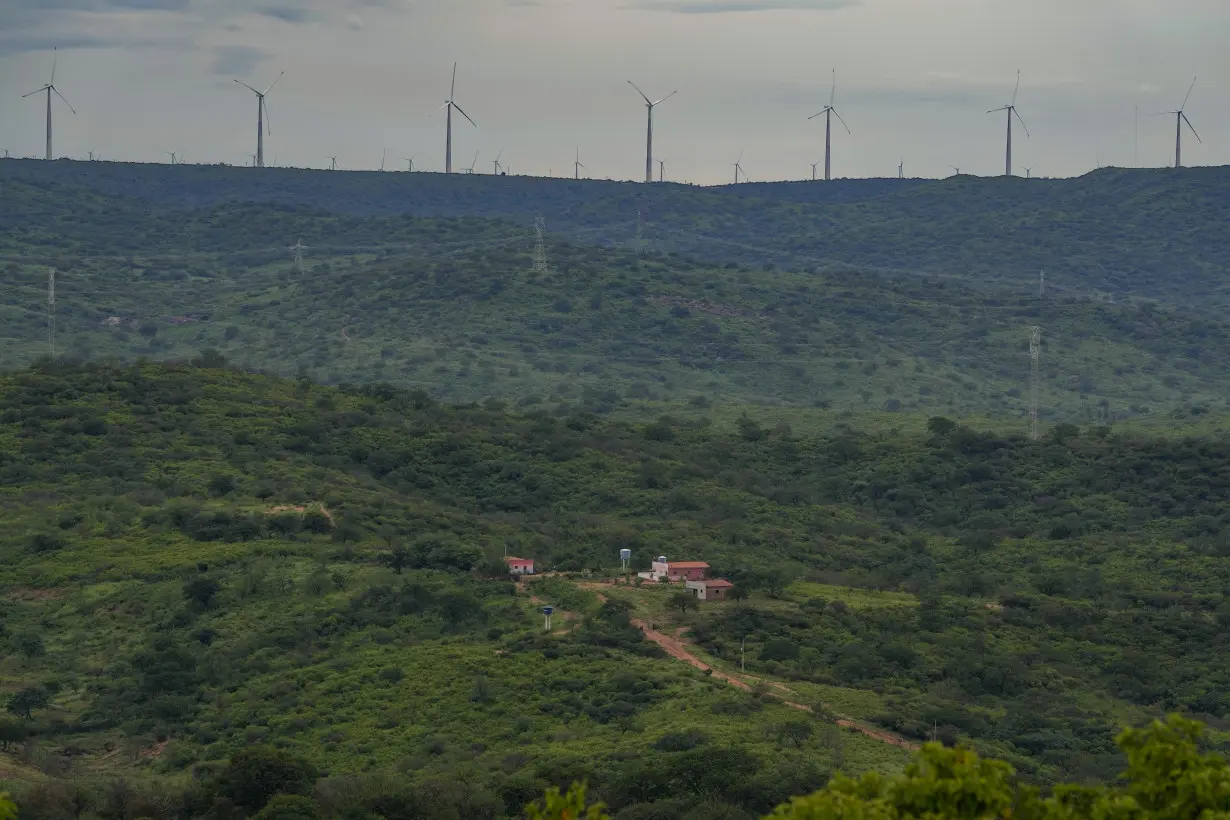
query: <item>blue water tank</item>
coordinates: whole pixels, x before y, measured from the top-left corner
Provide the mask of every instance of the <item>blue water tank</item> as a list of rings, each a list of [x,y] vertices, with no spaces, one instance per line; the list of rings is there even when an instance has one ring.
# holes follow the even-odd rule
[[[631,557],[632,553],[630,549],[621,549],[619,554],[621,561],[628,561]]]
[[[553,613],[554,608],[551,606],[545,606],[542,610],[544,614],[549,615]]]

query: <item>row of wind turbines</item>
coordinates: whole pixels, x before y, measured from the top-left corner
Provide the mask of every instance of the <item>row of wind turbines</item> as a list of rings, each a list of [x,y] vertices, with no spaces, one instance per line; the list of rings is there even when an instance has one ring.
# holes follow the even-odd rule
[[[257,104],[257,134],[256,153],[251,155],[253,167],[265,168],[264,139],[271,131],[266,98],[286,74],[282,71],[273,82],[261,90],[238,79],[233,81],[255,94]],[[74,116],[76,111],[55,84],[58,52],[54,52],[50,79],[43,87],[24,95],[22,99],[46,94],[46,108],[45,159],[53,160],[53,95],[59,98]],[[457,112],[476,129],[478,124],[456,101],[457,62],[453,67],[449,96],[435,113],[446,111],[445,173],[453,174],[453,111]],[[820,111],[806,119],[811,120],[824,116],[825,127],[824,180],[832,180],[832,126],[834,116],[849,135],[853,135],[849,126],[835,107],[836,73],[833,69],[829,103]],[[1005,176],[1013,176],[1013,125],[1016,120],[1029,138],[1030,132],[1016,105],[1021,79],[1019,69],[1011,102],[986,113],[1006,112]],[[628,83],[644,101],[647,117],[645,183],[653,183],[655,162],[653,152],[654,112],[657,107],[677,94],[677,90],[654,101],[629,79]],[[1185,124],[1198,142],[1203,142],[1185,112],[1196,82],[1195,77],[1183,101],[1177,110],[1159,113],[1176,116],[1175,168],[1182,167],[1182,146]],[[734,183],[749,181],[741,164],[743,151],[734,164]],[[507,173],[509,169],[501,165],[502,151],[493,162],[493,174]],[[580,161],[580,152],[578,146],[573,175],[579,179],[581,170],[587,168]],[[182,152],[166,152],[174,165],[183,158]],[[665,161],[658,160],[659,182],[665,180]],[[474,160],[468,168],[461,169],[466,173],[474,174],[478,156],[477,151]],[[402,159],[407,162],[409,171],[413,172],[415,156]],[[817,168],[821,162],[811,164],[813,181],[817,179]],[[899,179],[904,176],[904,159],[897,167]],[[331,159],[331,170],[337,170],[337,156]],[[387,155],[387,151],[380,164],[383,171]],[[950,166],[959,175],[960,167]]]

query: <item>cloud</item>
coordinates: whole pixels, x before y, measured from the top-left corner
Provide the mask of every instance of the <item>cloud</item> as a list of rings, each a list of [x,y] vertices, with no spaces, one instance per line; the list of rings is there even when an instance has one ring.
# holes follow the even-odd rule
[[[222,46],[214,49],[214,58],[210,69],[216,74],[229,77],[241,77],[245,76],[271,56],[269,53],[247,46],[239,45],[235,46]]]
[[[793,10],[800,11],[833,11],[861,5],[862,0],[635,0],[624,7],[628,8],[684,14],[714,14],[743,12]]]

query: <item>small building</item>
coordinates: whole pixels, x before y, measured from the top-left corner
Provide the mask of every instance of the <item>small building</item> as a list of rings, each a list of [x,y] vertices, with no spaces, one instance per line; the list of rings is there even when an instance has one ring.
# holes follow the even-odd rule
[[[723,579],[707,579],[709,580],[689,581],[685,583],[685,588],[692,592],[699,600],[712,601],[726,600],[727,596],[734,586],[731,582]]]
[[[504,560],[508,567],[509,573],[513,575],[531,575],[535,573],[534,560],[515,557],[506,556]]]
[[[698,561],[668,562],[665,556],[660,556],[651,563],[651,570],[647,573],[640,573],[641,577],[651,580],[658,581],[666,580],[671,582],[684,581],[699,581],[705,578],[710,566],[705,562]]]

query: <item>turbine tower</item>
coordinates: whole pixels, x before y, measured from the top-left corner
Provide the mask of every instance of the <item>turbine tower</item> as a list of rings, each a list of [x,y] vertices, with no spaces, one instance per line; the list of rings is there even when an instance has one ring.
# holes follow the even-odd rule
[[[263,91],[259,91],[251,86],[236,79],[235,82],[247,88],[257,96],[258,106],[257,150],[254,163],[255,167],[265,167],[264,158],[264,137],[267,129],[271,136],[271,131],[266,122],[268,114],[265,100],[266,96],[284,75],[284,71]]]
[[[46,93],[46,136],[45,159],[49,161],[53,159],[53,134],[52,97],[53,93],[60,98],[73,114],[76,114],[75,110],[55,85],[55,76],[59,53],[53,50],[53,66],[49,83],[37,90],[23,95],[23,99],[39,94]]]
[[[449,96],[445,103],[436,111],[447,110],[446,119],[446,152],[445,173],[452,173],[452,113],[454,108],[477,129],[476,124],[455,101],[455,84],[457,63],[454,64]]]
[[[404,158],[402,159],[408,163],[408,172],[414,172],[414,162],[415,156],[408,158]]]
[[[1203,142],[1187,117],[1184,110],[1194,88],[1196,81],[1194,77],[1186,97],[1178,110],[1164,113],[1176,115],[1175,169],[1182,167],[1182,142],[1183,126],[1185,122],[1199,142]]]
[[[337,156],[331,156],[327,157],[332,161],[331,162],[330,170],[337,171]]]
[[[502,148],[493,162],[493,175],[499,175],[500,166],[500,159],[502,156]]]
[[[904,174],[903,170],[904,168],[904,162],[903,158],[899,161],[898,172],[898,179],[904,179]]]
[[[747,182],[747,177],[741,166],[741,159],[743,155],[743,151],[742,148],[740,154],[734,166],[734,183],[738,185],[741,173],[744,181]]]
[[[647,139],[645,180],[648,184],[653,182],[653,111],[656,106],[678,93],[677,90],[656,101],[652,101],[629,79],[629,83],[645,101],[647,112]]]
[[[665,160],[658,160],[659,168],[659,183],[663,182],[664,178]]]
[[[1012,153],[1012,128],[1014,115],[1019,122],[1029,138],[1029,130],[1017,111],[1015,104],[1019,92],[1020,80],[1020,72],[1018,69],[1016,87],[1010,104],[988,111],[987,113],[1007,112],[1006,162],[1005,167],[1005,176],[1013,176]]]
[[[833,78],[830,99],[830,103],[820,112],[807,119],[811,120],[824,114],[826,123],[825,160],[825,181],[831,180],[831,118],[835,114],[849,135],[850,130],[844,120],[836,110],[834,106],[835,100],[835,69],[833,69]]]
[[[580,169],[585,168],[588,172],[588,168],[582,164],[579,160],[579,145],[576,150],[576,158],[574,162],[574,179],[579,180],[579,173]]]

